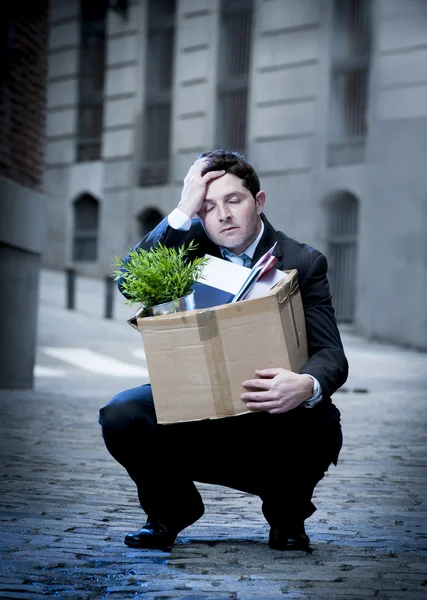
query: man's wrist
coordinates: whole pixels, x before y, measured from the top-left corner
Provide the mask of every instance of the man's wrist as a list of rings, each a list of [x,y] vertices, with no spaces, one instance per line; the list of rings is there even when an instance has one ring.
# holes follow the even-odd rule
[[[183,211],[179,208],[175,208],[168,216],[168,222],[169,226],[176,230],[188,231],[191,226],[191,218]]]
[[[312,392],[310,397],[301,403],[301,406],[305,408],[312,408],[318,404],[322,399],[323,395],[322,394],[322,390],[319,381],[313,376],[309,374],[305,374],[311,379],[312,383],[312,389],[311,387]]]
[[[178,205],[177,209],[181,211],[184,214],[190,219],[192,219],[194,218],[196,214],[195,211],[188,208],[184,205]]]
[[[307,374],[300,374],[302,375],[300,376],[304,378],[304,386],[305,396],[303,401],[306,401],[312,398],[314,389],[314,383],[313,378],[309,377],[311,376]]]

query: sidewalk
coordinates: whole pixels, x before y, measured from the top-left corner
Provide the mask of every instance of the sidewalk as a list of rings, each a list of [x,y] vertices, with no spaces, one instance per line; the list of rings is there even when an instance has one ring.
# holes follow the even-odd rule
[[[317,512],[306,522],[314,553],[281,553],[267,548],[268,528],[260,511],[259,498],[217,486],[199,485],[206,507],[205,517],[184,532],[170,553],[130,549],[123,544],[124,535],[145,522],[131,481],[104,449],[96,412],[116,391],[141,383],[137,377],[109,377],[62,365],[63,377],[37,377],[35,391],[0,391],[0,441],[2,489],[1,516],[2,562],[0,597],[30,600],[49,596],[64,599],[128,598],[205,600],[234,599],[347,599],[416,600],[427,599],[427,441],[426,418],[427,355],[365,340],[343,328],[343,339],[352,371],[344,390],[336,394],[334,400],[343,415],[344,445],[337,468],[332,468],[316,490]],[[88,281],[86,301],[79,312],[63,310],[57,274],[45,273],[42,279],[39,336],[41,346],[78,346],[137,365],[138,359],[124,356],[128,345],[142,348],[138,334],[127,325],[121,311],[112,322],[95,316],[92,309],[97,306],[96,283]],[[40,361],[49,360],[48,366],[55,367],[55,359],[38,354]]]
[[[75,307],[78,312],[100,318],[104,317],[105,310],[106,288],[106,284],[104,280],[100,279],[94,279],[77,275],[75,276]],[[62,309],[66,307],[67,291],[66,272],[46,269],[42,269],[40,275],[40,301],[47,306],[54,306]],[[124,302],[124,298],[118,290],[116,285],[114,285],[113,296],[113,318],[119,320],[126,320],[132,313],[132,308],[128,307]]]

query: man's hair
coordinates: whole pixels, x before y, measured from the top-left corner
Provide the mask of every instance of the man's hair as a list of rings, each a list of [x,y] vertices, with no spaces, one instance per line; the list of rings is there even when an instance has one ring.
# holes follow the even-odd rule
[[[202,176],[209,172],[223,170],[227,173],[234,175],[242,180],[244,185],[249,191],[255,199],[257,194],[260,190],[260,182],[257,174],[251,164],[244,159],[245,158],[236,152],[219,149],[202,153],[199,158],[207,158],[210,162],[202,171]]]

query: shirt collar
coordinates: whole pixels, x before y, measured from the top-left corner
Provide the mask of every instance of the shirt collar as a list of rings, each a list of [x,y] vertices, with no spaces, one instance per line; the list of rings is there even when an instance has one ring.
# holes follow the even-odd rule
[[[264,232],[264,224],[262,220],[261,221],[261,229],[259,234],[252,244],[247,248],[240,254],[246,254],[249,258],[253,259],[257,246],[261,239]],[[220,246],[220,250],[222,255],[224,256],[223,252],[226,248],[222,246]],[[233,254],[235,254],[228,249],[227,250]]]

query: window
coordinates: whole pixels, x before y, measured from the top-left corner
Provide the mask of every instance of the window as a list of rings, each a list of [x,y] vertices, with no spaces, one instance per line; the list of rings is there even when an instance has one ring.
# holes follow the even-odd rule
[[[252,18],[252,2],[247,0],[221,0],[221,23],[217,118],[217,133],[216,146],[245,154],[246,145],[248,86],[248,79],[250,64]]]
[[[350,193],[342,191],[334,195],[328,206],[328,244],[329,272],[332,296],[332,302],[336,312],[338,322],[352,322],[354,318],[355,307],[356,289],[358,221],[358,199]]]
[[[175,0],[149,0],[148,7],[146,78],[146,93],[144,117],[143,150],[141,175],[140,182],[141,186],[153,186],[167,183],[169,179],[170,143],[173,73],[173,64],[175,17],[176,4]]]
[[[74,227],[73,250],[73,261],[77,262],[90,261],[97,261],[97,255],[98,230],[99,222],[99,202],[93,197],[88,194],[84,194],[74,201]]]
[[[101,154],[101,146],[103,111],[104,78],[105,70],[105,41],[106,13],[108,0],[81,0],[81,29],[80,52],[79,81],[79,90],[77,156],[77,161],[87,161],[99,159]]]
[[[158,209],[154,208],[147,208],[141,212],[138,218],[139,230],[139,234],[141,238],[148,233],[154,229],[160,222],[163,218],[162,213]]]
[[[328,161],[329,165],[361,162],[364,158],[364,150],[367,127],[366,119],[368,96],[368,83],[371,49],[371,0],[335,0],[332,40],[331,79],[331,95]]]

